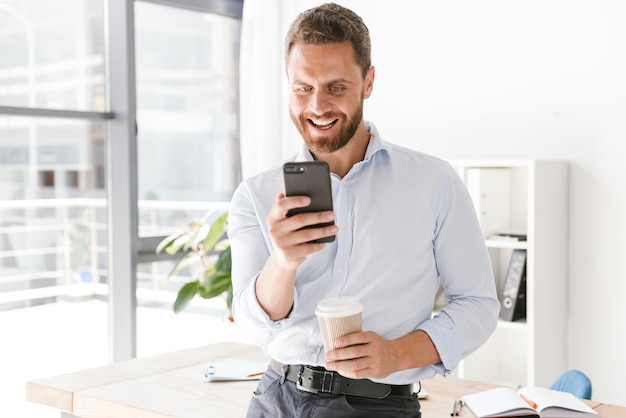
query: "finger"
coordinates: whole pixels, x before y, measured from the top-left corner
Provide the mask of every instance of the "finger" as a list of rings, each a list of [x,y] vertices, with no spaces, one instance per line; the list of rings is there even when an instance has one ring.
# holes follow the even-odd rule
[[[345,335],[336,339],[335,342],[335,346],[339,348],[347,347],[355,345],[367,344],[373,340],[373,336],[369,332],[356,332]]]
[[[278,209],[282,217],[286,217],[289,210],[306,207],[310,205],[311,201],[310,197],[306,196],[284,196],[283,194],[283,198],[277,200],[274,208]]]
[[[327,237],[336,235],[338,231],[337,226],[332,223],[336,217],[333,211],[328,211],[309,213],[301,213],[287,218],[285,208],[292,205],[282,205],[278,204],[273,213],[268,218],[268,226],[271,235],[277,237],[283,235],[291,234],[288,244],[293,245],[301,244]],[[318,226],[324,224],[331,223],[330,225]]]
[[[306,212],[297,214],[290,217],[295,222],[304,226],[311,226],[331,222],[335,220],[335,215],[333,211],[321,211],[319,212]]]
[[[333,228],[319,228],[321,231],[315,231],[317,228],[305,229],[298,231],[294,231],[294,227],[289,219],[285,219],[268,225],[269,233],[275,249],[278,252],[286,259],[294,260],[295,259],[301,259],[315,252],[321,251],[325,247],[325,243],[311,243],[310,241],[337,233]]]
[[[334,361],[327,361],[325,364],[325,368],[331,371],[335,371],[346,377],[355,378],[359,378],[372,377],[373,371],[370,363],[371,359],[368,357],[358,357],[356,358],[351,358],[346,360]]]
[[[313,251],[318,251],[323,249],[326,242],[331,242],[333,241],[332,237],[336,236],[337,232],[337,228],[332,226],[328,227],[322,228],[312,228],[308,230],[303,241],[302,245],[320,244],[323,246],[319,247],[312,248]]]
[[[276,196],[276,201],[266,218],[270,234],[274,237],[279,237],[298,229],[297,225],[293,226],[293,221],[287,222],[287,214],[289,210],[298,207],[304,207],[310,204],[310,198],[305,196],[291,197],[285,197],[281,192]]]

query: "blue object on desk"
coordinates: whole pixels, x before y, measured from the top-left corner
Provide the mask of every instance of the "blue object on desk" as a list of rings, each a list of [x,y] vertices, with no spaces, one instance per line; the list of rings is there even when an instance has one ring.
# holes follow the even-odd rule
[[[578,370],[568,370],[559,377],[552,385],[550,389],[564,392],[568,392],[581,399],[590,400],[592,395],[592,387],[591,380],[582,372]]]

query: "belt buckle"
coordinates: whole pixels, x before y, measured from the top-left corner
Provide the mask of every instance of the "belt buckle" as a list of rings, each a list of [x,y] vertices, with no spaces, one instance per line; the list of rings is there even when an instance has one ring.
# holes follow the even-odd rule
[[[308,369],[303,365],[300,365],[297,376],[296,387],[300,390],[316,394],[321,393],[332,393],[333,382],[334,372],[330,372],[326,370],[321,371]],[[313,384],[307,385],[303,384],[304,380],[303,375],[306,369],[309,372],[314,376],[317,377],[317,375],[322,374],[320,382],[320,387],[319,389],[311,387]],[[309,380],[313,380],[310,377]]]
[[[323,373],[324,373],[322,378],[320,392],[325,393],[332,393],[333,380],[334,372],[330,372],[324,369]]]
[[[311,393],[317,394],[319,391],[310,387],[307,387],[302,384],[303,380],[302,376],[305,369],[304,365],[300,365],[297,376],[296,387],[297,389]]]

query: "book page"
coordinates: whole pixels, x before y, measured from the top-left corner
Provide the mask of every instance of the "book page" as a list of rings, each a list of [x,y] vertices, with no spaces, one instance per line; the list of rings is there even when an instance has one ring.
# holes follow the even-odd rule
[[[529,387],[520,389],[519,393],[523,394],[537,404],[537,409],[540,413],[541,417],[549,417],[553,416],[566,417],[571,417],[597,415],[597,413],[582,401],[570,393],[557,391],[545,388],[537,387]],[[563,409],[580,412],[580,414],[571,413],[569,412],[565,413]]]
[[[512,388],[496,388],[465,396],[462,398],[464,405],[470,409],[478,418],[520,416],[538,416],[535,410],[530,407]]]

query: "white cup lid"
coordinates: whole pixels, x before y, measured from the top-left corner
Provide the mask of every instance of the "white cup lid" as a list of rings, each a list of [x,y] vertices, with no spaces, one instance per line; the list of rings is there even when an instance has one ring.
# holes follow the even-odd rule
[[[318,315],[326,317],[339,317],[353,315],[363,311],[363,307],[358,298],[350,296],[341,296],[324,299],[320,301],[317,306],[316,313]]]

